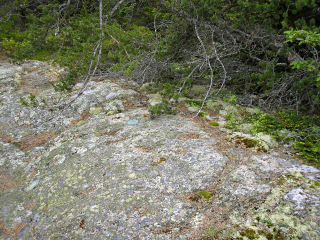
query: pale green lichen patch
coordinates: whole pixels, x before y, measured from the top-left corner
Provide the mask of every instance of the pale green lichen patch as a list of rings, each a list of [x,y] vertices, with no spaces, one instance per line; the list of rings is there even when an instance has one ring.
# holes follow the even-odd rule
[[[298,186],[305,186],[313,182],[304,178],[301,172],[294,171],[289,174],[284,175],[278,178],[276,182],[278,186],[273,189],[271,193],[266,199],[263,204],[250,215],[250,220],[246,218],[246,228],[242,228],[232,236],[236,239],[300,239],[307,236],[311,239],[315,239],[319,236],[316,230],[314,222],[317,218],[316,213],[317,211],[315,207],[311,205],[308,208],[308,214],[302,219],[296,215],[296,210],[301,211],[308,207],[303,207],[299,201],[305,195],[300,195],[302,190],[301,191],[289,190],[293,187]],[[240,218],[233,218],[234,224],[238,224],[245,220]],[[293,193],[298,194],[295,196],[289,196]],[[308,194],[312,194],[311,190]],[[317,194],[314,191],[313,194]]]
[[[218,111],[222,109],[224,104],[223,102],[218,100],[215,101],[211,99],[209,101],[208,99],[207,105],[206,103],[207,109],[214,111]]]
[[[161,104],[162,100],[162,96],[158,93],[154,94],[152,94],[148,95],[149,99],[149,102],[150,106],[155,106],[159,104]]]
[[[296,185],[301,185],[301,182],[305,181],[305,179],[301,172],[297,171],[291,171],[290,173],[280,176],[277,181],[276,180],[277,185],[289,185],[287,184]]]
[[[99,114],[99,113],[103,112],[104,108],[103,110],[103,107],[91,107],[89,111],[90,114],[95,115]]]
[[[76,124],[78,127],[83,125],[86,124],[87,121],[83,120],[80,121]]]
[[[134,178],[136,177],[136,173],[131,173],[130,175],[129,173],[129,178],[133,179]]]

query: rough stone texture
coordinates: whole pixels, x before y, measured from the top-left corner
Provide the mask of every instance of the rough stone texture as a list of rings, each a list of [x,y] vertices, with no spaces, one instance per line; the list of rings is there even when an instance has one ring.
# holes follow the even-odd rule
[[[320,239],[320,233],[320,177],[319,170],[302,164],[275,151],[269,154],[254,152],[226,140],[223,128],[210,126],[210,121],[181,114],[150,119],[134,83],[121,80],[102,79],[90,82],[84,93],[69,107],[63,110],[57,110],[56,106],[75,98],[79,85],[69,94],[55,92],[46,85],[53,80],[48,77],[46,64],[37,62],[28,62],[20,67],[1,61],[0,69],[0,239],[201,239],[277,239]],[[37,89],[36,105],[28,107],[21,105],[21,98],[26,100],[34,83]],[[37,67],[33,80],[16,81],[17,75]],[[204,195],[213,196],[209,199],[200,196],[199,191]]]

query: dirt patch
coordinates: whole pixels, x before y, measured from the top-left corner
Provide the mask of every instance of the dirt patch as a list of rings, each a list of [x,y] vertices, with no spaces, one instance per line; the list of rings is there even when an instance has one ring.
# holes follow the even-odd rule
[[[15,237],[16,238],[19,234],[21,231],[26,225],[25,223],[19,223],[12,227],[13,228],[8,229],[1,220],[0,223],[0,235],[10,235]]]
[[[195,139],[199,139],[201,137],[199,133],[182,133],[178,135],[178,139],[183,140]]]
[[[174,149],[174,153],[180,155],[186,154],[188,150],[187,148],[179,148],[175,150]]]
[[[137,96],[134,100],[124,100],[123,104],[124,104],[125,109],[135,109],[143,107],[148,107],[148,99],[147,97],[143,95],[141,95]]]
[[[0,52],[0,61],[7,61],[8,59],[4,54]]]
[[[96,134],[97,137],[106,136],[114,136],[120,131],[118,130],[113,130],[115,131],[101,132]]]
[[[148,147],[135,147],[138,151],[146,153],[152,152],[152,148]]]
[[[89,111],[83,111],[78,119],[75,119],[71,121],[71,125],[75,125],[80,122],[83,121],[87,121],[89,119],[90,115]]]
[[[117,143],[122,141],[126,141],[124,140],[128,139],[126,136],[126,138],[122,138],[108,141],[102,143],[105,145],[109,145],[113,143]]]
[[[51,87],[51,85],[49,82],[43,83],[41,83],[41,80],[39,80],[30,76],[23,76],[20,80],[19,79],[20,83],[19,89],[21,89],[25,91],[34,95],[37,95]]]
[[[42,92],[51,88],[53,83],[57,82],[61,79],[61,75],[58,68],[47,64],[41,63],[36,64],[32,61],[28,62],[28,61],[23,64],[25,72],[20,75],[16,75],[16,80],[19,84],[19,88],[34,95],[37,95]]]
[[[30,150],[35,147],[37,147],[43,145],[56,137],[57,136],[49,132],[41,132],[41,133],[24,137],[19,141],[18,142],[14,142],[12,143],[20,149],[20,150],[25,152]]]
[[[22,181],[23,180],[15,181],[14,181],[7,176],[8,175],[2,174],[0,172],[0,191],[4,191],[8,189],[13,188],[19,185]]]
[[[5,129],[9,127],[9,124],[8,124],[4,122],[0,122],[0,130],[1,130]]]
[[[6,133],[0,133],[0,142],[11,143],[13,140],[12,136],[10,134]]]
[[[191,226],[187,223],[183,224],[179,224],[171,222],[167,222],[169,223],[165,223],[163,226],[153,229],[152,232],[156,234],[170,234],[172,238],[171,239],[178,239],[178,237],[180,234],[184,234],[188,232]],[[176,235],[176,238],[175,237]]]

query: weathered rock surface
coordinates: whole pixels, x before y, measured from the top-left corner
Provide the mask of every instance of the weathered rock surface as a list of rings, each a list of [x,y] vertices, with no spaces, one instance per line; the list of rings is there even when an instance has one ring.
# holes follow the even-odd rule
[[[132,82],[104,79],[90,82],[84,93],[71,106],[59,111],[55,107],[76,97],[78,85],[70,94],[58,93],[47,87],[51,80],[45,66],[42,71],[38,68],[47,64],[30,61],[21,66],[15,66],[3,61],[0,65],[0,239],[199,239],[203,237],[209,239],[320,239],[320,171],[283,156],[279,153],[256,153],[226,141],[220,128],[211,126],[204,120],[181,115],[164,116],[151,121],[142,98]],[[39,70],[33,71],[34,77],[25,77],[23,81],[17,81],[17,76],[27,76],[27,69],[35,69]],[[28,99],[33,85],[37,95],[36,99]],[[22,99],[31,104],[26,107]]]

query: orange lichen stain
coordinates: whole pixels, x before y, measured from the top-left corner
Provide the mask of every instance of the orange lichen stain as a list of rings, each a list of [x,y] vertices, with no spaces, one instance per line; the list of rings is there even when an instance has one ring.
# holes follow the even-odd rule
[[[80,135],[76,135],[72,138],[77,139],[81,138],[81,136]]]
[[[19,234],[21,231],[26,225],[25,223],[19,223],[14,226],[10,229],[7,228],[1,220],[0,222],[0,235],[10,235],[15,237],[16,238]]]
[[[33,204],[30,204],[26,205],[26,209],[31,210],[35,207],[35,206],[34,202]]]
[[[39,171],[34,170],[29,174],[28,179],[31,179],[35,177],[33,176],[36,176],[38,172]]]
[[[8,189],[13,188],[17,186],[23,182],[23,179],[21,179],[18,181],[14,181],[9,178],[6,174],[2,174],[0,171],[0,191],[3,191]]]
[[[90,115],[89,111],[84,111],[79,115],[81,116],[77,119],[75,119],[71,121],[71,125],[74,125],[82,121],[87,121],[89,119]]]
[[[35,147],[40,146],[48,142],[56,137],[57,136],[49,132],[40,132],[42,133],[31,135],[27,135],[29,136],[24,137],[17,142],[13,142],[13,144],[19,148],[21,150],[25,152],[30,150]]]

